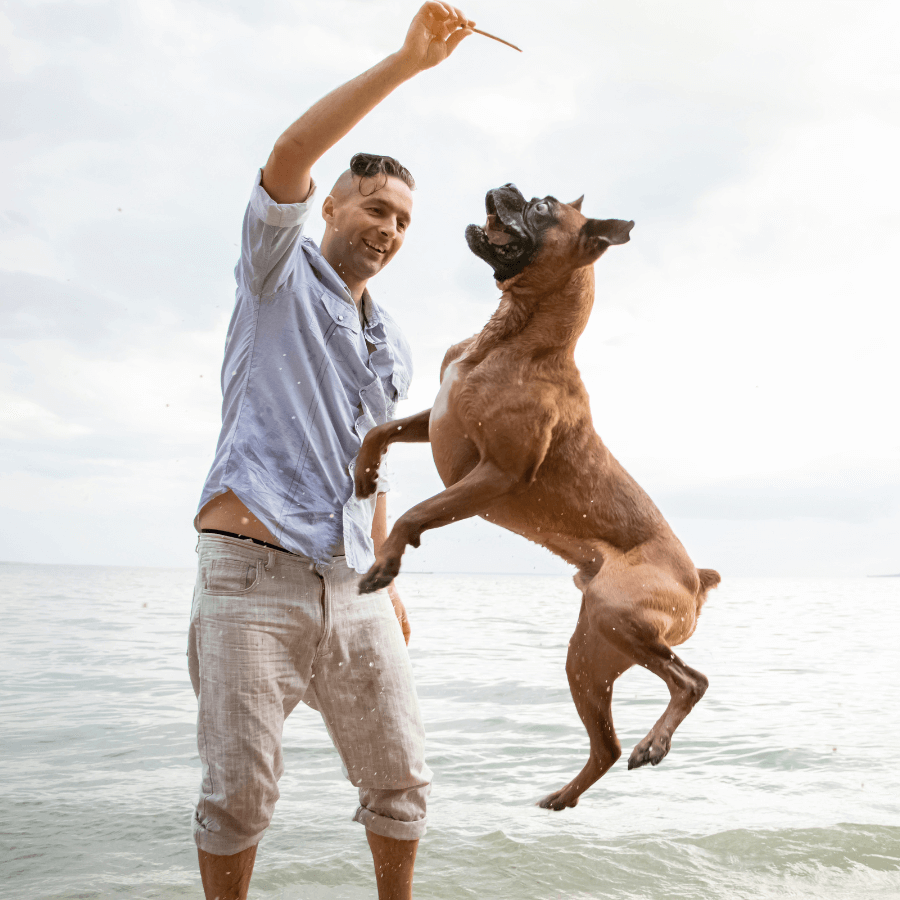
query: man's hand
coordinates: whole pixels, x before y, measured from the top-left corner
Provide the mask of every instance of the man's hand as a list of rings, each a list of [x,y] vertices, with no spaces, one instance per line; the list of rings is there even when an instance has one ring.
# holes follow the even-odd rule
[[[394,583],[392,581],[388,587],[388,593],[390,598],[396,615],[401,627],[405,642],[408,646],[411,630],[407,614],[405,607],[400,598]]]
[[[462,11],[448,4],[439,2],[426,2],[413,19],[399,54],[420,71],[436,66],[447,58],[464,38],[473,33],[471,29],[475,26],[475,22],[468,19]]]
[[[373,518],[372,536],[376,557],[387,537],[386,499],[384,493],[379,493],[377,497]],[[388,594],[401,627],[405,641],[408,645],[411,631],[407,614],[396,587],[392,580],[387,586]]]
[[[262,185],[275,202],[283,204],[303,202],[312,189],[311,168],[319,158],[400,84],[422,71],[441,63],[471,31],[475,23],[470,21],[456,8],[440,2],[426,2],[413,19],[402,48],[368,70],[330,93],[315,104],[285,131],[277,141],[263,171]]]

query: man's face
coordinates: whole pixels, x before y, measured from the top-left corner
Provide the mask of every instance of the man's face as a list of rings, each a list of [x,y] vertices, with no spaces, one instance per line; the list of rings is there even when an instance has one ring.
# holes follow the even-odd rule
[[[402,180],[392,177],[377,176],[373,178],[353,179],[353,186],[343,196],[329,196],[323,205],[323,216],[329,228],[322,248],[329,262],[346,281],[366,280],[379,272],[390,261],[400,248],[411,220],[412,206],[412,192]]]

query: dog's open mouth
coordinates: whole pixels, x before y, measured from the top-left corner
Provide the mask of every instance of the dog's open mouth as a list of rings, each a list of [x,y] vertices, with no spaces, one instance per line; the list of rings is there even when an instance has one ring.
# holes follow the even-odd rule
[[[488,215],[486,223],[482,230],[483,230],[488,241],[494,246],[504,246],[510,243],[514,239],[514,235],[508,230],[503,225],[499,218],[495,215]]]
[[[485,199],[487,218],[484,226],[469,225],[466,230],[466,240],[473,253],[487,262],[494,270],[494,278],[499,281],[505,280],[522,271],[531,260],[538,248],[537,238],[526,228],[523,217],[526,204],[525,198],[512,183],[487,192]]]

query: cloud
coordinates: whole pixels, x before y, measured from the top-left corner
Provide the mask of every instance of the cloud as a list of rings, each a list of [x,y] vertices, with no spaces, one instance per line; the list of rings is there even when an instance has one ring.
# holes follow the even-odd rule
[[[102,345],[112,352],[116,327],[125,312],[123,305],[81,287],[44,276],[23,272],[0,271],[0,295],[5,299],[0,308],[0,331],[6,340],[60,339],[85,347],[98,347]]]
[[[82,425],[67,421],[60,416],[30,401],[14,396],[0,396],[0,434],[4,439],[39,441],[67,438],[88,433],[88,429]]]

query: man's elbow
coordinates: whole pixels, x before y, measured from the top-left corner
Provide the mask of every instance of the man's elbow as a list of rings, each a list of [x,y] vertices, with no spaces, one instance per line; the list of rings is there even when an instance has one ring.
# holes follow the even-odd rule
[[[289,132],[285,132],[276,140],[270,158],[274,158],[283,163],[302,160],[305,154],[309,152],[308,142],[301,136],[294,136]]]
[[[311,164],[304,156],[303,146],[294,139],[283,135],[276,142],[263,170],[262,185],[274,201],[281,204],[303,202],[308,199],[312,189]]]

